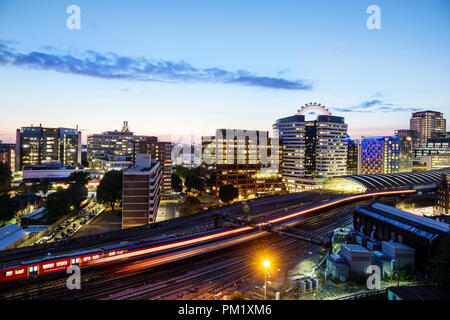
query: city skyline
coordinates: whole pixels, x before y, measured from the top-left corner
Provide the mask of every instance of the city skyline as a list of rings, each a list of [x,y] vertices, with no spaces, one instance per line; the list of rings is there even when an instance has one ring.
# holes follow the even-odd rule
[[[411,112],[428,109],[443,112],[450,107],[447,87],[450,66],[445,53],[449,51],[448,18],[448,1],[434,1],[430,4],[416,1],[378,2],[381,12],[381,30],[369,30],[366,25],[368,1],[346,2],[345,6],[329,1],[314,4],[285,1],[282,6],[263,2],[256,6],[229,1],[225,4],[208,5],[203,2],[166,4],[156,1],[149,4],[137,3],[131,6],[119,1],[115,3],[76,1],[81,11],[81,30],[69,30],[66,26],[68,0],[57,3],[45,2],[1,1],[0,6],[0,75],[5,80],[0,91],[0,103],[6,112],[0,120],[0,141],[13,142],[16,129],[31,124],[52,127],[74,127],[78,124],[85,140],[87,135],[120,128],[122,121],[127,120],[135,133],[162,137],[187,136],[193,131],[206,136],[218,128],[240,128],[269,131],[275,119],[294,114],[304,103],[317,102],[326,105],[334,115],[345,117],[351,137],[393,134],[394,130],[407,127]]]

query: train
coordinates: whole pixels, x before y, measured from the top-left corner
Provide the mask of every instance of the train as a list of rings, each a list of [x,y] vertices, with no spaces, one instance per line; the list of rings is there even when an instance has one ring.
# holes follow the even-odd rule
[[[129,243],[121,243],[117,245],[80,252],[70,253],[57,256],[51,256],[31,261],[25,261],[18,265],[0,268],[0,282],[36,277],[42,275],[64,271],[71,266],[85,267],[94,266],[121,260],[145,256],[146,257],[161,255],[178,250],[194,247],[200,244],[205,244],[229,237],[232,237],[237,235],[241,236],[254,231],[254,228],[246,225],[236,225],[225,228],[207,231],[193,235],[178,237],[173,235],[166,237]],[[315,212],[347,202],[369,198],[375,196],[380,196],[410,194],[417,192],[414,190],[392,190],[347,196],[331,200],[305,208],[294,210],[264,219],[256,226],[262,228],[267,225],[271,226],[278,222],[288,223],[299,216]]]

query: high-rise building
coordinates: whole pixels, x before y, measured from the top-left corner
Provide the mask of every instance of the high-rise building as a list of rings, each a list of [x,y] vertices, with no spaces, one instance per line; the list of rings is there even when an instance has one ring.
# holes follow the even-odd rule
[[[410,121],[410,129],[418,131],[418,135],[419,143],[421,144],[426,143],[427,139],[434,138],[438,138],[442,137],[446,135],[446,121],[443,117],[443,113],[439,112],[427,110],[427,111],[416,112],[412,114]]]
[[[412,137],[408,136],[404,137],[399,137],[399,173],[413,172],[413,141]]]
[[[282,159],[281,164],[282,180],[288,191],[293,192],[300,191],[306,188],[318,188],[328,178],[347,174],[347,124],[345,124],[343,117],[332,116],[323,106],[317,105],[321,110],[326,111],[326,115],[319,115],[316,120],[310,121],[305,121],[304,115],[300,114],[303,110],[299,110],[299,114],[289,117],[280,119],[273,125],[274,135],[279,137],[280,143],[282,150]],[[311,104],[301,109],[311,108]]]
[[[134,145],[136,138],[133,134],[133,132],[129,132],[128,124],[125,120],[123,127],[121,131],[107,131],[100,134],[92,134],[87,137],[87,159],[91,166],[91,164],[93,159],[95,158],[104,159],[108,154],[113,155],[122,156],[133,155],[134,151]]]
[[[309,122],[315,126],[315,139],[311,139],[312,148],[306,144],[306,158],[309,157],[308,152],[312,152],[314,155],[315,163],[313,172],[304,172],[309,175],[328,178],[347,174],[347,124],[345,124],[343,117],[323,115],[319,115],[317,120]]]
[[[5,144],[0,142],[0,162],[2,162],[7,163],[10,167],[12,172],[16,171],[16,145],[14,144]]]
[[[17,129],[16,138],[16,170],[22,170],[24,166],[56,161],[64,165],[71,165],[81,163],[81,133],[77,129],[61,128],[46,128],[41,126],[37,127],[24,127]]]
[[[295,115],[277,120],[273,126],[274,134],[274,138],[278,138],[281,149],[281,166],[282,182],[288,190],[295,190],[300,183],[305,174],[305,119],[304,115]]]
[[[349,137],[347,137],[347,175],[356,175],[361,173],[361,144],[360,140],[354,140]]]
[[[172,164],[172,151],[173,145],[171,142],[159,141],[157,137],[151,136],[139,136],[135,142],[135,154],[142,153],[150,154],[152,158],[160,162],[163,171],[162,184],[161,183],[163,197],[165,198],[171,194],[171,186]]]
[[[204,165],[216,171],[216,181],[214,191],[218,196],[221,185],[231,184],[238,188],[240,198],[245,199],[258,197],[273,194],[281,191],[281,176],[279,173],[279,167],[280,155],[278,143],[268,137],[268,131],[243,130],[229,129],[217,129],[214,137],[202,137],[203,161]]]
[[[395,134],[394,135],[400,137],[398,138],[403,138],[410,137],[412,142],[413,148],[421,146],[420,145],[418,131],[414,130],[406,129],[397,129],[399,130],[395,130]]]
[[[361,144],[361,173],[363,174],[398,173],[400,169],[400,139],[396,136],[382,136],[380,137],[363,137]]]
[[[160,201],[161,193],[162,168],[159,162],[152,160],[150,154],[136,154],[136,165],[126,170],[123,173],[122,211],[122,229],[144,225],[155,222]]]

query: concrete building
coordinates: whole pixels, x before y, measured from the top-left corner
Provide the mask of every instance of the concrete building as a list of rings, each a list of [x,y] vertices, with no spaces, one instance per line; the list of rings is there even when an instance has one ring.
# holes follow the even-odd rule
[[[443,117],[443,113],[434,111],[428,110],[426,111],[416,112],[412,114],[410,121],[410,130],[416,130],[418,133],[419,143],[421,144],[426,143],[427,139],[434,138],[438,138],[446,135],[446,121]]]
[[[16,169],[21,170],[28,165],[42,164],[48,162],[57,161],[64,165],[73,165],[81,163],[81,133],[78,129],[58,128],[46,128],[41,126],[37,127],[23,127],[16,132]]]
[[[162,181],[162,194],[163,198],[168,197],[172,192],[171,182],[172,168],[172,152],[173,144],[170,142],[162,141],[158,141],[158,138],[154,136],[138,136],[135,142],[134,150],[134,154],[143,153],[150,154],[152,159],[160,162],[162,169],[163,174]]]
[[[150,154],[136,154],[136,165],[124,171],[123,176],[122,209],[122,229],[143,225],[155,222],[160,202],[161,192],[162,169],[160,163],[151,159]]]
[[[365,275],[368,267],[372,264],[371,261],[371,252],[367,249],[360,245],[356,244],[341,244],[340,255],[344,260],[349,267],[351,276],[357,277],[364,274]]]
[[[327,256],[327,269],[332,278],[343,282],[349,280],[350,273],[350,269],[343,257],[338,254],[334,253]]]
[[[281,191],[281,176],[279,172],[280,152],[276,139],[273,140],[269,138],[268,131],[245,130],[233,129],[216,129],[216,136],[202,137],[203,162],[205,166],[216,171],[216,181],[214,191],[218,196],[221,185],[233,184],[239,191],[239,197],[242,199],[248,199],[277,193]]]
[[[424,165],[426,171],[443,169],[446,168],[450,168],[450,154],[433,154],[431,155],[425,156],[421,156],[419,159],[418,163]]]

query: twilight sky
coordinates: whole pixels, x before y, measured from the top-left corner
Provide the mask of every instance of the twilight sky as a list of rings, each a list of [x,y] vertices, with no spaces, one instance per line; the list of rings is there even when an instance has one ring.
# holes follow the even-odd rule
[[[334,115],[345,116],[351,137],[393,134],[395,129],[408,127],[411,112],[426,109],[444,112],[447,118],[450,114],[450,1],[378,0],[257,1],[213,0],[166,1],[108,0],[42,0],[36,1],[14,0],[0,0],[0,140],[14,142],[15,129],[29,124],[48,126],[79,127],[85,135],[120,128],[124,119],[136,134],[155,135],[174,140],[191,133],[213,135],[215,128],[236,128],[269,130],[276,119],[294,114],[304,103],[317,102],[326,105]],[[366,27],[367,7],[374,4],[381,8],[381,30],[370,30]],[[66,27],[67,7],[73,4],[81,8],[81,30],[70,30]]]

